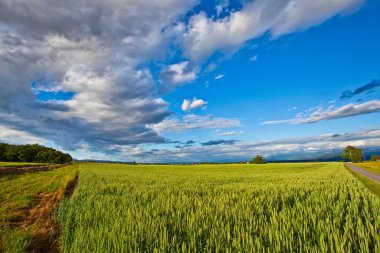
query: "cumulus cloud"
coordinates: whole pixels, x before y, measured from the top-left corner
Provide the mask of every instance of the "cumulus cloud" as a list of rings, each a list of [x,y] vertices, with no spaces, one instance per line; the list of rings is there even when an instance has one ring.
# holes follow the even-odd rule
[[[198,67],[190,65],[188,61],[185,61],[180,63],[174,64],[164,67],[160,75],[161,80],[165,83],[163,88],[167,90],[173,89],[174,88],[179,85],[191,82],[191,81],[195,81],[197,76],[197,72],[199,71]]]
[[[160,133],[165,132],[180,132],[193,129],[206,129],[227,128],[240,127],[241,125],[240,121],[236,119],[223,118],[219,117],[215,117],[211,115],[201,116],[193,114],[189,114],[179,118],[173,117],[167,118],[161,122],[156,124],[151,125],[147,126]]]
[[[199,108],[205,108],[205,106],[209,103],[201,99],[193,98],[193,100],[192,101],[188,99],[184,99],[184,100],[181,106],[181,109],[186,112]]]
[[[375,90],[376,88],[380,87],[380,80],[374,80],[364,85],[357,88],[353,91],[348,90],[343,92],[341,95],[340,99],[344,99],[351,98],[358,95]]]
[[[113,144],[126,145],[150,142],[163,142],[164,138],[146,125],[159,123],[170,114],[167,108],[167,103],[161,99],[150,70],[143,66],[146,62],[165,58],[170,41],[172,31],[168,28],[194,5],[196,1],[180,0],[169,0],[149,2],[131,0],[125,1],[117,0],[108,2],[83,0],[53,1],[44,0],[36,2],[24,0],[0,1],[0,85],[1,89],[0,100],[1,126],[7,127],[52,141],[68,150],[78,149],[81,143],[86,143],[93,152]],[[36,94],[42,92],[71,92],[73,97],[58,101],[36,101]],[[184,73],[183,80],[191,80],[192,76]],[[173,77],[175,82],[181,80],[177,77]]]
[[[301,112],[297,117],[293,119],[284,120],[268,121],[260,123],[264,125],[281,124],[297,124],[312,123],[348,117],[359,115],[380,112],[380,100],[373,100],[361,104],[357,104],[351,103],[338,108],[331,106],[327,109],[320,108],[315,111],[308,116],[305,117]]]
[[[319,1],[287,0],[282,1],[272,0],[258,0],[245,3],[243,7],[240,11],[236,11],[225,17],[218,19],[208,17],[204,11],[191,17],[188,26],[182,25],[181,34],[184,32],[183,36],[181,35],[181,42],[185,51],[186,57],[196,62],[205,59],[217,51],[223,51],[232,52],[236,50],[249,40],[256,38],[267,32],[271,33],[273,37],[276,37],[296,31],[302,30],[321,23],[327,19],[338,14],[343,15],[353,10],[362,4],[365,0],[323,0]]]

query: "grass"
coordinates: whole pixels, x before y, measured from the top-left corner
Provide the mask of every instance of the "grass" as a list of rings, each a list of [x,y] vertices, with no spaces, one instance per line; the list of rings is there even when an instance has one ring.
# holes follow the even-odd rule
[[[42,172],[17,175],[7,175],[0,177],[0,252],[24,252],[27,246],[32,232],[30,229],[24,229],[20,230],[11,228],[10,225],[12,220],[23,216],[23,209],[29,207],[33,204],[34,196],[38,193],[46,193],[59,191],[63,191],[67,183],[74,178],[78,170],[78,165],[72,165],[55,170]]]
[[[375,194],[380,198],[380,184],[371,180],[366,177],[359,174],[349,169],[348,170],[365,185],[369,190]],[[380,162],[367,162],[363,163],[356,163],[354,164],[362,168],[376,173],[380,173]]]
[[[375,173],[379,173],[380,175],[380,162],[378,161],[374,162],[370,161],[372,162],[366,162],[356,163],[354,164],[362,168]]]
[[[46,163],[35,163],[19,162],[0,162],[0,167],[20,167],[37,166],[50,165],[52,164]]]
[[[371,180],[366,177],[359,174],[355,172],[350,170],[350,172],[364,184],[369,190],[380,198],[380,184],[377,183]]]
[[[62,201],[58,214],[61,225],[61,248],[63,252],[380,252],[380,200],[339,163],[305,163],[299,164],[228,165],[168,166],[96,164],[83,164],[80,173],[78,187],[71,199]]]

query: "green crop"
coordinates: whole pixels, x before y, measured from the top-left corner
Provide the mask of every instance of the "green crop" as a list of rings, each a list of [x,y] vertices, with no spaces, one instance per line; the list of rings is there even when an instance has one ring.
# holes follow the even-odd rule
[[[301,164],[229,165],[159,166],[96,164],[83,164],[80,173],[78,186],[72,198],[63,200],[59,209],[59,219],[61,223],[61,248],[63,252],[380,252],[380,200],[345,169],[341,163],[305,163]]]

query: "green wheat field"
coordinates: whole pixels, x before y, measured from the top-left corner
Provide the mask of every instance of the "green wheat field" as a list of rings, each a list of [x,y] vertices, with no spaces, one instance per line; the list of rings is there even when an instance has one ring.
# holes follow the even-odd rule
[[[197,165],[179,166],[96,164],[81,164],[78,185],[71,199],[63,199],[56,214],[61,226],[60,248],[62,252],[380,252],[380,199],[372,193],[340,163],[287,163],[289,164],[241,165]]]

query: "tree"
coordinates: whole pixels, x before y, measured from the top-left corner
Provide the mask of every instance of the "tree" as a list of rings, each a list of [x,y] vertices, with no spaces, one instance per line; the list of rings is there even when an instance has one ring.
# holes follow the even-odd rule
[[[5,154],[8,148],[8,144],[2,143],[0,143],[0,161],[5,161],[6,159]]]
[[[379,161],[380,159],[380,155],[371,155],[371,161]]]
[[[63,153],[52,148],[45,147],[37,144],[29,145],[11,145],[13,144],[0,143],[0,161],[11,162],[29,162],[52,163],[58,163],[63,164],[72,162],[72,157],[68,154]]]
[[[256,155],[251,161],[251,163],[256,164],[265,164],[266,162],[264,158],[262,158],[264,157],[260,155]]]
[[[344,159],[348,159],[352,162],[358,162],[362,160],[363,158],[363,156],[362,149],[354,147],[355,146],[348,146],[343,150],[342,157]]]

